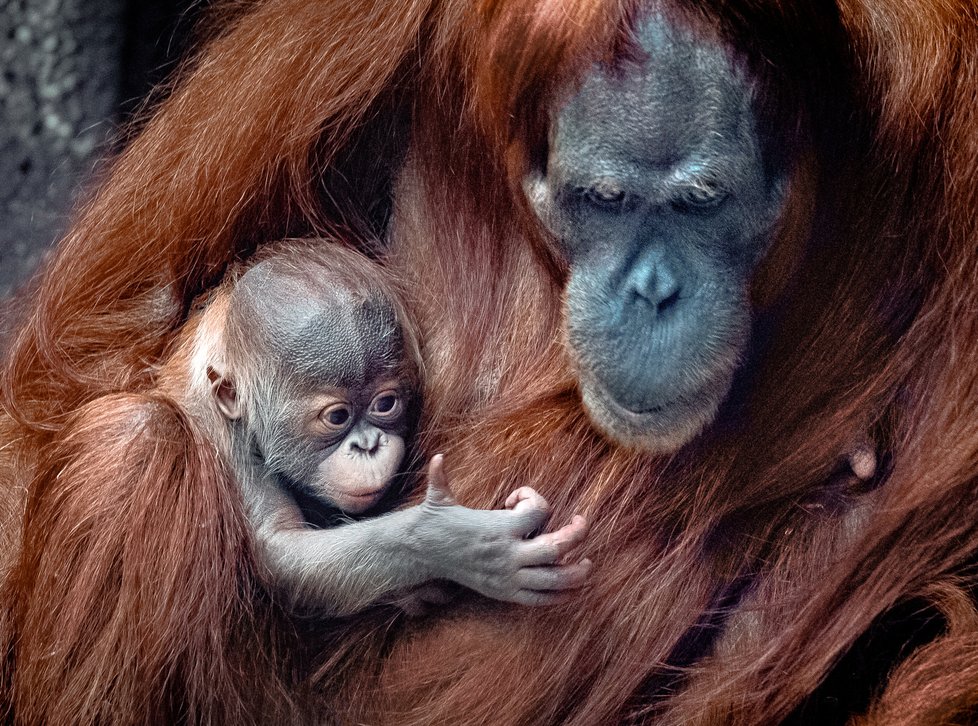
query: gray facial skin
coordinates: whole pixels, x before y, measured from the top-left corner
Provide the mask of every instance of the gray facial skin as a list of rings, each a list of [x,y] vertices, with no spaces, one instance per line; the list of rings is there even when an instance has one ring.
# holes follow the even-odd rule
[[[352,515],[364,513],[379,502],[402,464],[415,399],[414,384],[406,375],[406,356],[397,318],[392,308],[379,299],[359,299],[338,290],[325,308],[300,301],[314,310],[289,322],[291,329],[280,326],[278,336],[268,336],[269,367],[283,384],[271,395],[258,395],[249,410],[256,446],[269,470],[303,493]]]
[[[748,83],[719,44],[694,35],[655,14],[639,26],[638,39],[647,57],[611,68],[597,65],[557,114],[552,125],[547,167],[526,180],[526,190],[540,219],[558,239],[570,273],[565,295],[566,344],[577,371],[584,404],[596,426],[619,443],[654,452],[673,451],[689,441],[714,419],[748,344],[751,325],[748,291],[750,276],[770,244],[771,231],[782,209],[784,180],[767,175]]]
[[[229,295],[206,310],[188,360],[206,364],[189,372],[191,390],[202,379],[208,387],[203,398],[185,392],[188,407],[224,452],[240,488],[257,543],[257,551],[274,590],[292,604],[333,615],[350,614],[377,602],[392,602],[412,613],[440,596],[431,581],[450,580],[492,598],[527,605],[547,605],[565,600],[588,579],[591,562],[562,562],[586,537],[588,524],[580,515],[555,531],[535,536],[549,516],[547,501],[529,486],[514,490],[499,511],[472,510],[455,504],[440,455],[429,466],[427,495],[420,505],[323,529],[312,528],[295,498],[300,495],[353,517],[372,513],[402,465],[416,405],[417,373],[405,346],[397,312],[383,289],[353,289],[331,281],[312,263],[283,265],[273,258],[257,264],[237,281]]]

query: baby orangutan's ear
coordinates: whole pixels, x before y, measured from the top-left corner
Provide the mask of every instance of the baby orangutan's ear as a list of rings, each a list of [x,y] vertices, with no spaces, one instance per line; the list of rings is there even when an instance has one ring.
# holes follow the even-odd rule
[[[241,417],[241,413],[234,383],[230,377],[213,366],[208,366],[207,375],[211,385],[211,391],[218,409],[228,420],[235,420]]]

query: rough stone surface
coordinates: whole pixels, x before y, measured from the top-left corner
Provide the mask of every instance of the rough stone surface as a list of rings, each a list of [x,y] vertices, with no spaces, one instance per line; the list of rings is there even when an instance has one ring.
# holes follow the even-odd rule
[[[0,3],[0,300],[14,289],[33,271],[46,249],[63,231],[72,203],[114,127],[112,119],[119,102],[124,17],[122,0],[8,0]]]

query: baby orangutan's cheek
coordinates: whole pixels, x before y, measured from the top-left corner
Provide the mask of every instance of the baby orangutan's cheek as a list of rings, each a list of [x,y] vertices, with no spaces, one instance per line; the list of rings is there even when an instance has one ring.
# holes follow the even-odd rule
[[[342,446],[325,459],[318,467],[318,494],[342,511],[351,514],[363,513],[373,507],[383,496],[399,469],[405,453],[405,445],[402,437],[384,433],[371,451],[353,446]]]

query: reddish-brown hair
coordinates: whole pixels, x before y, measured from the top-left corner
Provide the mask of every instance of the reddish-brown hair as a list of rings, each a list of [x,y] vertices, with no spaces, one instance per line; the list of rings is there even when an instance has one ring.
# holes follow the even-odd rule
[[[319,665],[318,679],[250,663],[243,671],[270,694],[286,683],[314,684],[331,718],[392,723],[604,723],[655,718],[662,723],[772,723],[816,709],[835,667],[908,602],[941,624],[926,646],[891,658],[859,683],[863,695],[840,707],[870,723],[959,723],[978,705],[972,679],[976,614],[972,593],[978,538],[978,219],[978,107],[978,26],[970,0],[934,0],[917,3],[732,1],[689,4],[679,18],[735,46],[758,78],[761,115],[782,135],[796,167],[791,207],[772,262],[792,279],[760,294],[769,328],[735,418],[667,461],[620,450],[594,433],[582,412],[561,344],[561,262],[525,210],[518,186],[523,171],[543,157],[548,113],[593,61],[628,53],[634,3],[575,0],[386,3],[274,0],[245,9],[189,66],[177,88],[117,162],[58,250],[12,346],[3,385],[11,497],[28,492],[23,541],[6,583],[4,698],[23,720],[57,720],[56,707],[84,710],[86,694],[56,684],[87,683],[102,699],[102,720],[133,721],[161,711],[177,684],[193,715],[234,708],[235,688],[217,688],[243,649],[232,641],[197,643],[218,616],[210,610],[185,633],[180,609],[150,619],[120,606],[118,628],[106,628],[103,602],[82,569],[49,564],[73,561],[77,535],[91,520],[63,497],[107,498],[115,525],[89,528],[86,555],[104,566],[111,542],[146,536],[102,479],[72,474],[88,461],[70,447],[75,427],[97,426],[100,396],[151,387],[156,364],[196,294],[217,281],[228,263],[264,240],[387,217],[376,209],[391,197],[389,266],[404,280],[420,330],[429,392],[423,448],[446,451],[459,499],[470,506],[497,506],[506,490],[531,483],[553,502],[556,519],[584,510],[595,523],[587,554],[597,563],[593,583],[576,601],[556,609],[530,610],[464,601],[447,616],[387,630],[385,614],[332,630],[327,653],[319,637],[306,637],[307,667]],[[172,599],[189,593],[170,575],[191,551],[201,567],[242,566],[213,522],[234,509],[225,492],[181,500],[160,482],[130,471],[136,499],[170,544],[160,557],[131,550]],[[52,596],[63,597],[66,622],[116,643],[90,671],[62,651],[42,651],[44,635],[31,617]],[[869,430],[885,458],[885,477],[869,490],[831,477],[848,445]],[[395,177],[376,155],[394,149],[390,164],[405,163],[391,190],[361,171]],[[167,681],[146,677],[125,655],[172,675]],[[196,512],[170,525],[167,512],[186,503]],[[135,595],[124,586],[106,594],[111,604]],[[184,653],[217,658],[195,669]],[[226,593],[229,582],[188,584]],[[126,440],[116,431],[102,459]]]

